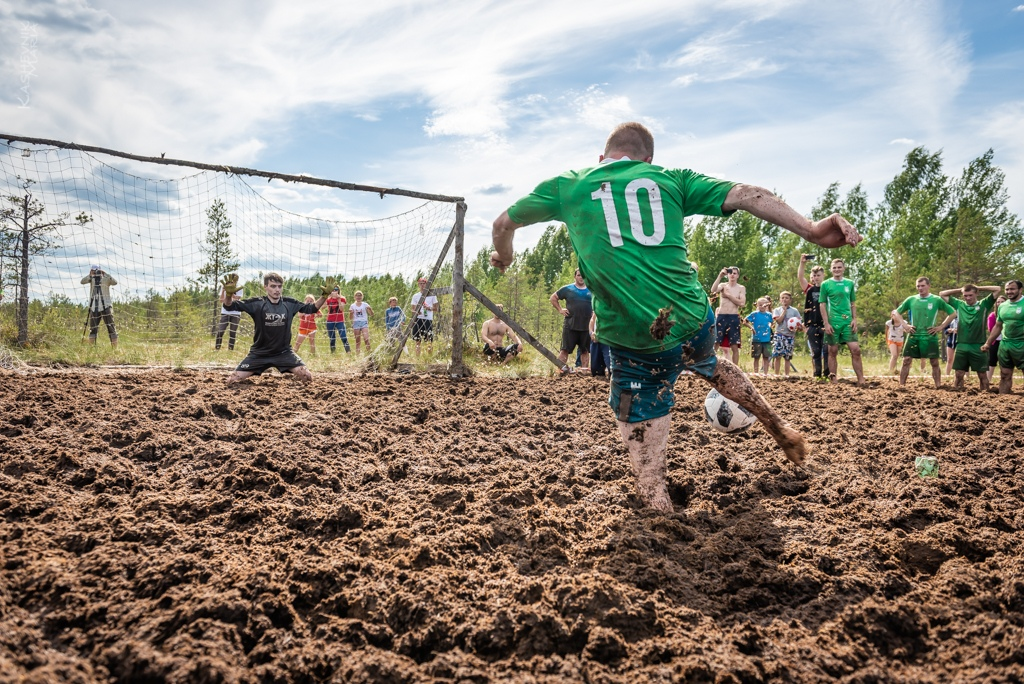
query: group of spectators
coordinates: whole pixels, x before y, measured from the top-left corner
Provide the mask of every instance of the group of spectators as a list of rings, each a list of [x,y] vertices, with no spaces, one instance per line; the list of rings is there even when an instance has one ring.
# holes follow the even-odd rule
[[[988,390],[995,366],[1000,366],[1000,392],[1009,392],[1015,367],[1024,370],[1024,304],[1021,300],[1021,281],[1011,280],[1004,287],[967,284],[932,295],[930,279],[924,275],[916,280],[917,293],[906,298],[892,313],[886,324],[886,340],[890,353],[890,372],[895,374],[898,356],[903,358],[899,375],[901,387],[906,383],[914,359],[929,360],[936,388],[941,386],[940,358],[944,339],[948,352],[947,374],[955,370],[954,386],[960,389],[969,370],[977,373],[981,389]],[[776,375],[785,361],[785,375],[790,373],[796,331],[805,330],[816,378],[836,380],[838,347],[847,345],[858,384],[865,383],[858,331],[855,282],[846,277],[843,259],[833,259],[830,265],[831,277],[826,280],[824,266],[814,265],[808,280],[805,269],[815,256],[804,253],[799,260],[798,278],[805,297],[803,312],[792,306],[792,294],[783,290],[779,296],[779,306],[773,308],[770,296],[758,298],[755,310],[741,320],[739,311],[746,304],[746,289],[739,281],[738,267],[723,268],[711,287],[711,296],[718,299],[716,349],[727,349],[738,366],[742,325],[752,330],[751,351],[754,372],[768,373],[771,358]]]

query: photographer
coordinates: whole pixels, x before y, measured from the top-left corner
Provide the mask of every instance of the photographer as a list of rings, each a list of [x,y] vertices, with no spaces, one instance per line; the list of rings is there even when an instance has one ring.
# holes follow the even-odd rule
[[[90,284],[90,297],[88,323],[89,333],[89,343],[94,345],[96,341],[100,319],[102,319],[107,328],[112,348],[116,348],[118,343],[118,336],[115,328],[112,310],[112,301],[109,287],[118,284],[115,279],[95,264],[91,266],[89,274],[82,279],[81,284]]]
[[[805,295],[805,303],[803,319],[808,343],[812,358],[815,378],[825,378],[828,372],[827,367],[827,346],[823,344],[824,325],[819,306],[820,287],[825,277],[824,268],[819,265],[812,266],[810,282],[805,276],[805,266],[807,262],[814,260],[814,255],[802,254],[798,269],[798,277],[799,283]]]

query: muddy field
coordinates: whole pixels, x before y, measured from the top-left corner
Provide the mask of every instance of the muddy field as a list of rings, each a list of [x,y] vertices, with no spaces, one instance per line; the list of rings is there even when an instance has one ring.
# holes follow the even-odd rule
[[[868,389],[755,379],[772,402],[811,438],[816,474],[789,465],[759,427],[736,437],[711,432],[698,409],[707,387],[689,378],[680,381],[670,456],[671,488],[677,511],[669,517],[640,509],[600,379],[450,379],[422,376],[320,377],[308,388],[276,375],[229,391],[216,371],[80,371],[0,375],[0,682],[590,681],[1009,682],[1024,679],[1024,427],[1020,397],[930,390],[919,384],[902,393],[888,380]],[[941,476],[925,481],[913,472],[913,456],[938,455]]]

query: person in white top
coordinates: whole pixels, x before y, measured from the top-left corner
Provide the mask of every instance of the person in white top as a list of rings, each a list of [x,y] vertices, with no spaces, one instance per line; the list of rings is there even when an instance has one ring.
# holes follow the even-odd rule
[[[422,276],[418,281],[420,291],[412,296],[411,305],[414,312],[422,299],[423,303],[416,316],[411,334],[415,342],[415,354],[419,357],[421,350],[421,341],[428,340],[428,354],[432,352],[432,344],[434,339],[433,324],[434,312],[439,310],[438,298],[432,294],[427,294],[428,279]]]
[[[223,337],[226,330],[229,331],[228,351],[233,350],[241,316],[241,311],[233,311],[226,309],[222,303],[219,322],[217,328],[215,342],[215,350],[219,351],[221,349]],[[237,292],[230,298],[231,302],[236,302],[242,299],[242,295]],[[224,298],[223,289],[221,295],[221,301]]]
[[[357,290],[354,294],[354,303],[349,307],[351,315],[353,333],[355,337],[356,354],[360,353],[360,341],[365,342],[367,353],[370,352],[369,324],[368,321],[369,317],[373,315],[372,307],[367,303],[363,302],[363,293]]]
[[[886,338],[887,344],[890,354],[890,374],[896,375],[896,368],[904,341],[904,322],[901,316],[895,310],[891,312],[890,319],[886,321]]]

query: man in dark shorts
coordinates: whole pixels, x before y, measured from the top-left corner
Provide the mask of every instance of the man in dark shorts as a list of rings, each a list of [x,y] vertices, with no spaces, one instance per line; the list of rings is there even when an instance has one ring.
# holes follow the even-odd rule
[[[294,299],[282,296],[283,278],[275,273],[269,273],[264,276],[265,297],[253,298],[241,301],[232,301],[232,297],[240,288],[237,274],[227,275],[223,282],[222,304],[227,311],[241,311],[249,314],[254,322],[254,342],[247,355],[227,379],[227,384],[237,383],[254,375],[259,375],[271,368],[276,368],[282,373],[289,372],[305,382],[311,382],[312,376],[291,346],[291,325],[295,314],[315,314],[324,304],[335,285],[334,278],[328,278],[322,288],[322,297],[309,305]]]
[[[512,328],[495,315],[483,323],[481,331],[481,336],[484,342],[483,353],[490,360],[495,360],[503,363],[519,354],[523,350],[521,341]],[[504,346],[506,336],[512,338],[513,343]],[[503,304],[496,304],[499,310],[504,311]]]
[[[654,139],[647,127],[633,121],[618,126],[609,137],[597,166],[567,172],[544,181],[500,215],[493,223],[491,265],[503,272],[514,262],[513,236],[520,226],[556,220],[564,221],[581,270],[591,288],[599,325],[595,336],[611,347],[612,371],[609,404],[616,416],[620,436],[626,445],[640,500],[646,506],[669,513],[674,509],[667,487],[667,450],[676,379],[684,371],[691,371],[755,415],[793,463],[802,464],[809,451],[803,436],[772,409],[739,367],[715,355],[715,315],[687,255],[683,218],[690,215],[724,216],[742,209],[827,249],[856,244],[862,239],[854,227],[837,214],[812,222],[764,188],[712,178],[687,169],[666,168],[653,164]]]
[[[711,294],[720,295],[720,302],[716,310],[717,346],[730,349],[733,364],[739,365],[739,361],[741,342],[741,334],[740,311],[746,303],[746,287],[738,283],[739,275],[739,267],[733,266],[722,269],[711,287]],[[720,282],[724,275],[727,282]]]
[[[905,317],[909,311],[912,323],[906,324],[905,328],[910,334],[903,348],[903,363],[900,374],[900,387],[904,386],[909,375],[913,359],[929,359],[932,369],[933,380],[936,388],[941,388],[941,370],[939,365],[940,351],[940,334],[944,334],[945,330],[956,315],[956,310],[940,297],[930,292],[930,278],[922,276],[915,281],[918,294],[907,297],[895,311],[900,315]],[[934,323],[939,313],[948,314],[940,323]]]
[[[958,288],[941,291],[938,295],[948,302],[957,312],[957,342],[952,359],[952,367],[955,372],[954,388],[963,389],[966,373],[971,369],[978,374],[980,390],[987,391],[990,385],[988,374],[988,354],[980,350],[988,335],[987,322],[988,315],[995,309],[995,297],[1003,289],[999,286],[978,286],[971,283]],[[978,296],[980,291],[985,291],[989,294],[980,300]],[[960,298],[951,296],[960,294]]]
[[[589,368],[591,338],[589,331],[590,320],[593,313],[592,296],[579,269],[576,269],[574,283],[562,287],[550,297],[551,304],[564,318],[560,353],[558,358],[563,365],[562,372],[568,372],[565,364],[570,354],[579,347],[580,351],[581,368]],[[559,304],[560,300],[565,300],[566,305],[565,309]]]
[[[414,294],[411,300],[411,305],[414,312],[421,301],[423,302],[416,315],[411,334],[415,344],[415,352],[416,356],[420,355],[422,341],[426,340],[428,344],[428,353],[432,352],[432,344],[434,339],[433,320],[434,314],[439,308],[438,297],[432,294],[427,294],[428,279],[422,276],[418,281],[420,291]]]
[[[821,315],[819,304],[821,286],[825,276],[824,269],[820,264],[812,267],[810,281],[805,276],[805,267],[808,262],[814,259],[814,255],[802,254],[800,260],[797,273],[800,286],[805,294],[804,317],[805,330],[809,349],[811,353],[815,379],[825,379],[828,375],[828,349],[824,342],[824,322]]]

